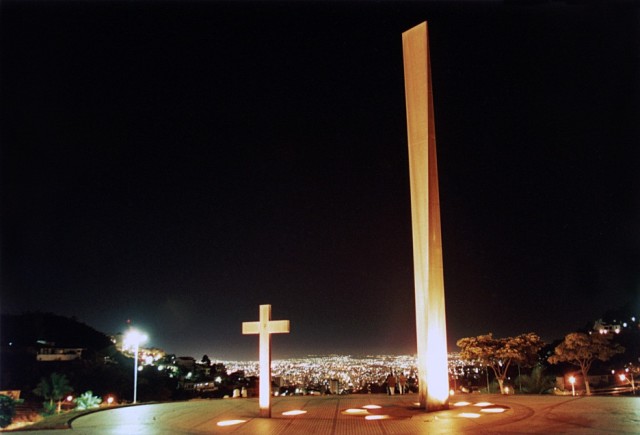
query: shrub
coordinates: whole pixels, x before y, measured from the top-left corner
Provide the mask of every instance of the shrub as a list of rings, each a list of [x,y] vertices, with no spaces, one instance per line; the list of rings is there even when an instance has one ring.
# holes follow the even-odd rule
[[[47,416],[55,414],[57,411],[57,404],[50,401],[46,401],[44,402],[43,403],[43,410],[42,415]]]
[[[11,397],[4,395],[0,395],[0,428],[4,428],[8,426],[12,421],[15,414],[15,401]]]
[[[101,397],[94,396],[91,390],[84,393],[75,399],[73,400],[76,405],[76,410],[85,410],[94,408],[98,408],[102,401]]]

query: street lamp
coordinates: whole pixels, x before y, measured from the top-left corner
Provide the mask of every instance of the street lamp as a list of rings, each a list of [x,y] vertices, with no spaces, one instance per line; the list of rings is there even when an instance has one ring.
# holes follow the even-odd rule
[[[630,383],[632,390],[632,392],[635,396],[635,385],[633,375],[633,373],[630,373],[630,379],[627,378],[626,374],[620,374],[619,377],[620,381],[624,382],[626,381]]]
[[[575,386],[576,378],[574,376],[570,376],[569,379],[568,379],[572,387],[572,396],[575,396]]]
[[[147,335],[137,330],[138,329],[131,328],[127,333],[124,338],[124,343],[125,347],[134,347],[134,378],[133,401],[134,405],[137,401],[137,387],[138,365],[138,359],[139,345],[144,342],[148,339]]]

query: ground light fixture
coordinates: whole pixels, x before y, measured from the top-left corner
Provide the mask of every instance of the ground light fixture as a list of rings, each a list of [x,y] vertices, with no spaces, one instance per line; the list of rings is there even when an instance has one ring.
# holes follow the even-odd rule
[[[342,412],[343,415],[360,416],[364,416],[369,415],[369,413],[366,409],[356,408],[350,408],[343,411]]]
[[[388,415],[367,415],[366,417],[365,415],[365,420],[382,420],[392,418]]]
[[[295,416],[305,414],[308,412],[304,410],[289,410],[291,411],[286,411],[282,413],[282,415],[287,416]]]
[[[227,420],[219,421],[216,425],[220,427],[231,426],[239,424],[246,422],[246,420],[234,419],[232,420]]]

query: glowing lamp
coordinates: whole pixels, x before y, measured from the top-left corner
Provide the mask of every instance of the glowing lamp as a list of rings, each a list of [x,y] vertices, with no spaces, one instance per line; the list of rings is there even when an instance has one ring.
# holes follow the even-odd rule
[[[574,376],[570,376],[569,379],[568,379],[572,387],[572,396],[575,396],[575,386],[576,378]]]

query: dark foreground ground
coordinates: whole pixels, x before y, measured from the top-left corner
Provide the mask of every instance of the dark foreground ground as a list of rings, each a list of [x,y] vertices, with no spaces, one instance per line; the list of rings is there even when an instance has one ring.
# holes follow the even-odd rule
[[[233,433],[238,434],[419,434],[448,434],[455,433],[482,434],[559,433],[582,434],[640,434],[640,397],[606,397],[534,396],[524,395],[508,396],[473,394],[452,397],[450,410],[428,413],[415,408],[416,395],[395,396],[375,395],[330,396],[318,397],[309,396],[273,398],[271,419],[258,418],[258,399],[221,399],[142,405],[110,409],[82,416],[71,421],[71,428],[66,430],[29,431],[29,434],[146,435]],[[286,411],[306,411],[297,415],[286,415]],[[226,426],[220,425],[233,420],[237,423]],[[362,408],[368,405],[378,406],[371,408]]]

